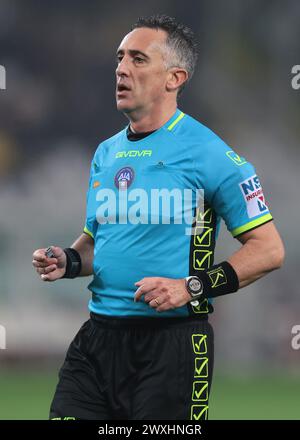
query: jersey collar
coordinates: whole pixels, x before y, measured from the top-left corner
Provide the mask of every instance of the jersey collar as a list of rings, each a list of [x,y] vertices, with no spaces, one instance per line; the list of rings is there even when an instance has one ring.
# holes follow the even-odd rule
[[[171,118],[162,126],[156,130],[155,130],[150,134],[139,141],[140,142],[145,140],[148,139],[154,135],[158,132],[162,130],[172,131],[174,128],[178,123],[184,116],[185,115],[181,110],[177,108],[175,112]],[[130,124],[128,124],[125,129],[124,131],[126,139],[126,140],[131,143],[136,141],[129,140],[127,137],[127,131]]]
[[[165,123],[163,127],[167,129],[168,131],[172,131],[173,129],[183,117],[184,115],[184,114],[181,110],[177,108],[176,111],[172,117]]]

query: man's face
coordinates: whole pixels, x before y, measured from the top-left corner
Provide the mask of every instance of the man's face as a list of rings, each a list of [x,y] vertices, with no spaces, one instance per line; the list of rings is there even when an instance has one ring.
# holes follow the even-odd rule
[[[154,107],[165,99],[167,72],[163,57],[164,51],[164,44],[168,35],[163,30],[159,30],[147,28],[138,28],[126,35],[118,48],[117,53],[118,65],[116,71],[116,100],[118,110],[126,113],[130,113],[138,110],[147,111]]]

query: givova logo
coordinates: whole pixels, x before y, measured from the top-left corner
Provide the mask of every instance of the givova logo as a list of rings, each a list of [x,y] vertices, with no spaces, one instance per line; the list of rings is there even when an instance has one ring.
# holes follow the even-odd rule
[[[0,349],[6,349],[6,330],[4,326],[0,325]]]
[[[4,66],[0,65],[0,90],[5,90],[6,88],[6,71]]]
[[[246,203],[248,216],[251,218],[259,215],[268,211],[268,208],[266,204],[262,189],[261,184],[257,175],[254,175],[240,183],[239,185]]]
[[[117,152],[115,157],[118,158],[137,157],[151,156],[152,154],[152,150],[140,150],[142,151],[136,150],[131,150],[127,151],[123,151]]]

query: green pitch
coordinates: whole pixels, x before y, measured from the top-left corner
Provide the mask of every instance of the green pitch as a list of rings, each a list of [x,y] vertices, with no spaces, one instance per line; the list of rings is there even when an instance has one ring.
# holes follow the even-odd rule
[[[248,378],[221,377],[216,372],[212,388],[210,407],[210,419],[300,419],[299,409],[300,397],[300,377],[288,377],[287,375],[259,376]],[[49,407],[57,381],[57,372],[34,373],[30,372],[23,373],[0,370],[0,419],[47,419]]]

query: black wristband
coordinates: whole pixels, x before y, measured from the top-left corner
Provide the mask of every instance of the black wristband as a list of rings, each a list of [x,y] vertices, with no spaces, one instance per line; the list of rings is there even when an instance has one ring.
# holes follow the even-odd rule
[[[239,289],[239,282],[238,277],[234,269],[229,262],[225,261],[211,267],[205,271],[196,275],[203,283],[203,288],[204,296],[208,298],[218,297],[219,296],[224,295],[235,292]]]
[[[66,270],[64,276],[61,278],[74,278],[78,276],[81,271],[81,266],[82,266],[80,254],[74,249],[72,248],[65,248],[64,251],[66,255]]]

